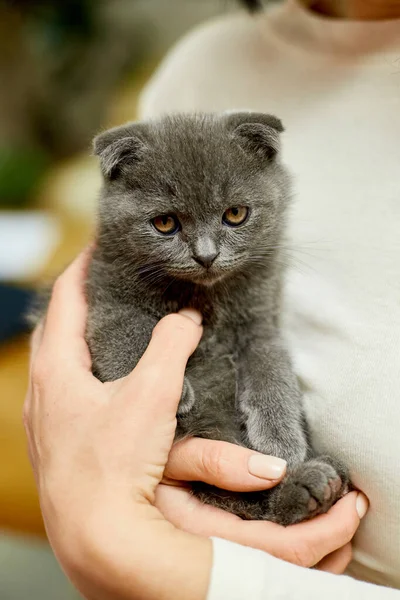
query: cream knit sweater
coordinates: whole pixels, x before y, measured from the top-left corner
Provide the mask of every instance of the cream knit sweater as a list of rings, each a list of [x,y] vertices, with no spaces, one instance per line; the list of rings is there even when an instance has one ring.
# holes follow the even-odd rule
[[[322,18],[306,10],[295,0],[289,0],[256,17],[244,14],[222,18],[198,29],[181,42],[165,60],[143,94],[140,110],[144,118],[171,111],[246,109],[275,113],[285,122],[284,158],[294,173],[296,194],[290,223],[290,266],[287,274],[285,324],[297,371],[304,389],[307,412],[315,448],[341,457],[351,468],[353,481],[370,499],[370,510],[355,539],[355,557],[349,573],[371,582],[400,588],[400,21],[355,22]],[[209,600],[349,598],[376,599],[391,597],[400,599],[400,592],[368,586],[344,577],[335,577],[294,567],[262,553],[214,539],[214,565]]]

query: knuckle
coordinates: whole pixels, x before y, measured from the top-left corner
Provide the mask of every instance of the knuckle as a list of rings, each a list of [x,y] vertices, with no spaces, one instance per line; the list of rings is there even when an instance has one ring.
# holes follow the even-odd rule
[[[165,469],[164,476],[171,479],[179,479],[182,471],[191,470],[193,471],[194,459],[191,453],[186,450],[185,440],[176,443],[175,442],[170,451]],[[195,472],[195,476],[197,476],[198,472]]]
[[[181,395],[182,387],[182,382],[169,379],[167,380],[168,375],[161,365],[157,363],[155,364],[148,364],[141,370],[140,375],[136,380],[136,393],[138,397],[140,396],[145,401],[146,397],[150,394],[154,395],[158,400],[161,405],[168,403],[172,400],[178,400]]]
[[[339,523],[339,534],[341,537],[343,545],[351,541],[357,529],[358,525],[353,519],[348,521],[344,520]]]
[[[353,555],[353,551],[352,547],[350,543],[348,543],[343,549],[344,560],[345,560],[347,565],[351,562]]]
[[[315,565],[318,561],[315,550],[309,543],[299,539],[292,543],[290,550],[290,562],[302,567],[308,568]]]
[[[217,443],[207,447],[207,450],[204,450],[201,457],[201,464],[204,472],[210,474],[216,481],[221,482],[223,481],[226,469],[225,467],[226,463],[223,457],[223,454]]]

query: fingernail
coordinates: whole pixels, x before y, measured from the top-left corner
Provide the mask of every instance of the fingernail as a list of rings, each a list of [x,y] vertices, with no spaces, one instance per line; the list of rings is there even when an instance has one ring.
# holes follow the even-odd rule
[[[368,510],[369,506],[369,502],[366,496],[362,493],[358,493],[356,501],[356,510],[360,519],[364,517]]]
[[[187,317],[193,321],[198,325],[201,325],[202,321],[202,315],[197,311],[193,309],[183,309],[179,311],[179,315],[180,314],[186,317]]]
[[[248,470],[251,475],[264,479],[272,480],[275,479],[279,479],[284,473],[286,469],[286,461],[276,457],[258,454],[253,454],[248,461]]]

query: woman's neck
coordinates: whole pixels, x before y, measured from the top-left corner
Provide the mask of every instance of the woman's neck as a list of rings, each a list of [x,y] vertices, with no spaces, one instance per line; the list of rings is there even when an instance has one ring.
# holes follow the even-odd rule
[[[309,9],[324,15],[338,18],[362,20],[372,20],[395,19],[400,18],[400,0],[301,0]]]

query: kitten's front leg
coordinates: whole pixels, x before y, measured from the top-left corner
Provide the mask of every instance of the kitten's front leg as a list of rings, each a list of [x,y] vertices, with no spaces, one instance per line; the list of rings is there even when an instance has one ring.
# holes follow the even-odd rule
[[[293,372],[288,354],[281,339],[277,337],[261,340],[255,337],[242,352],[239,357],[238,390],[238,402],[239,408],[242,413],[249,446],[258,451],[283,458],[287,461],[289,466],[299,464],[305,460],[309,452],[306,428],[301,399],[301,395],[296,378]]]
[[[107,311],[104,317],[101,310],[90,309],[89,314],[87,337],[92,356],[94,374],[102,381],[111,381],[128,375],[136,365],[145,351],[151,337],[152,331],[157,321],[153,317],[146,314],[137,309],[133,311],[131,307],[124,311],[120,308],[113,311]],[[183,415],[188,413],[193,407],[195,400],[194,392],[189,379],[185,375],[181,399],[178,408],[178,414]]]
[[[307,427],[302,407],[301,394],[286,350],[281,340],[277,337],[263,341],[256,338],[242,354],[239,369],[239,393],[238,400],[244,419],[249,446],[263,453],[284,458],[288,464],[287,474],[280,485],[260,495],[256,507],[257,511],[261,510],[264,519],[271,520],[284,525],[294,524],[327,511],[348,489],[349,477],[346,469],[340,462],[329,457],[313,457],[308,442]],[[249,518],[254,518],[251,510]]]

